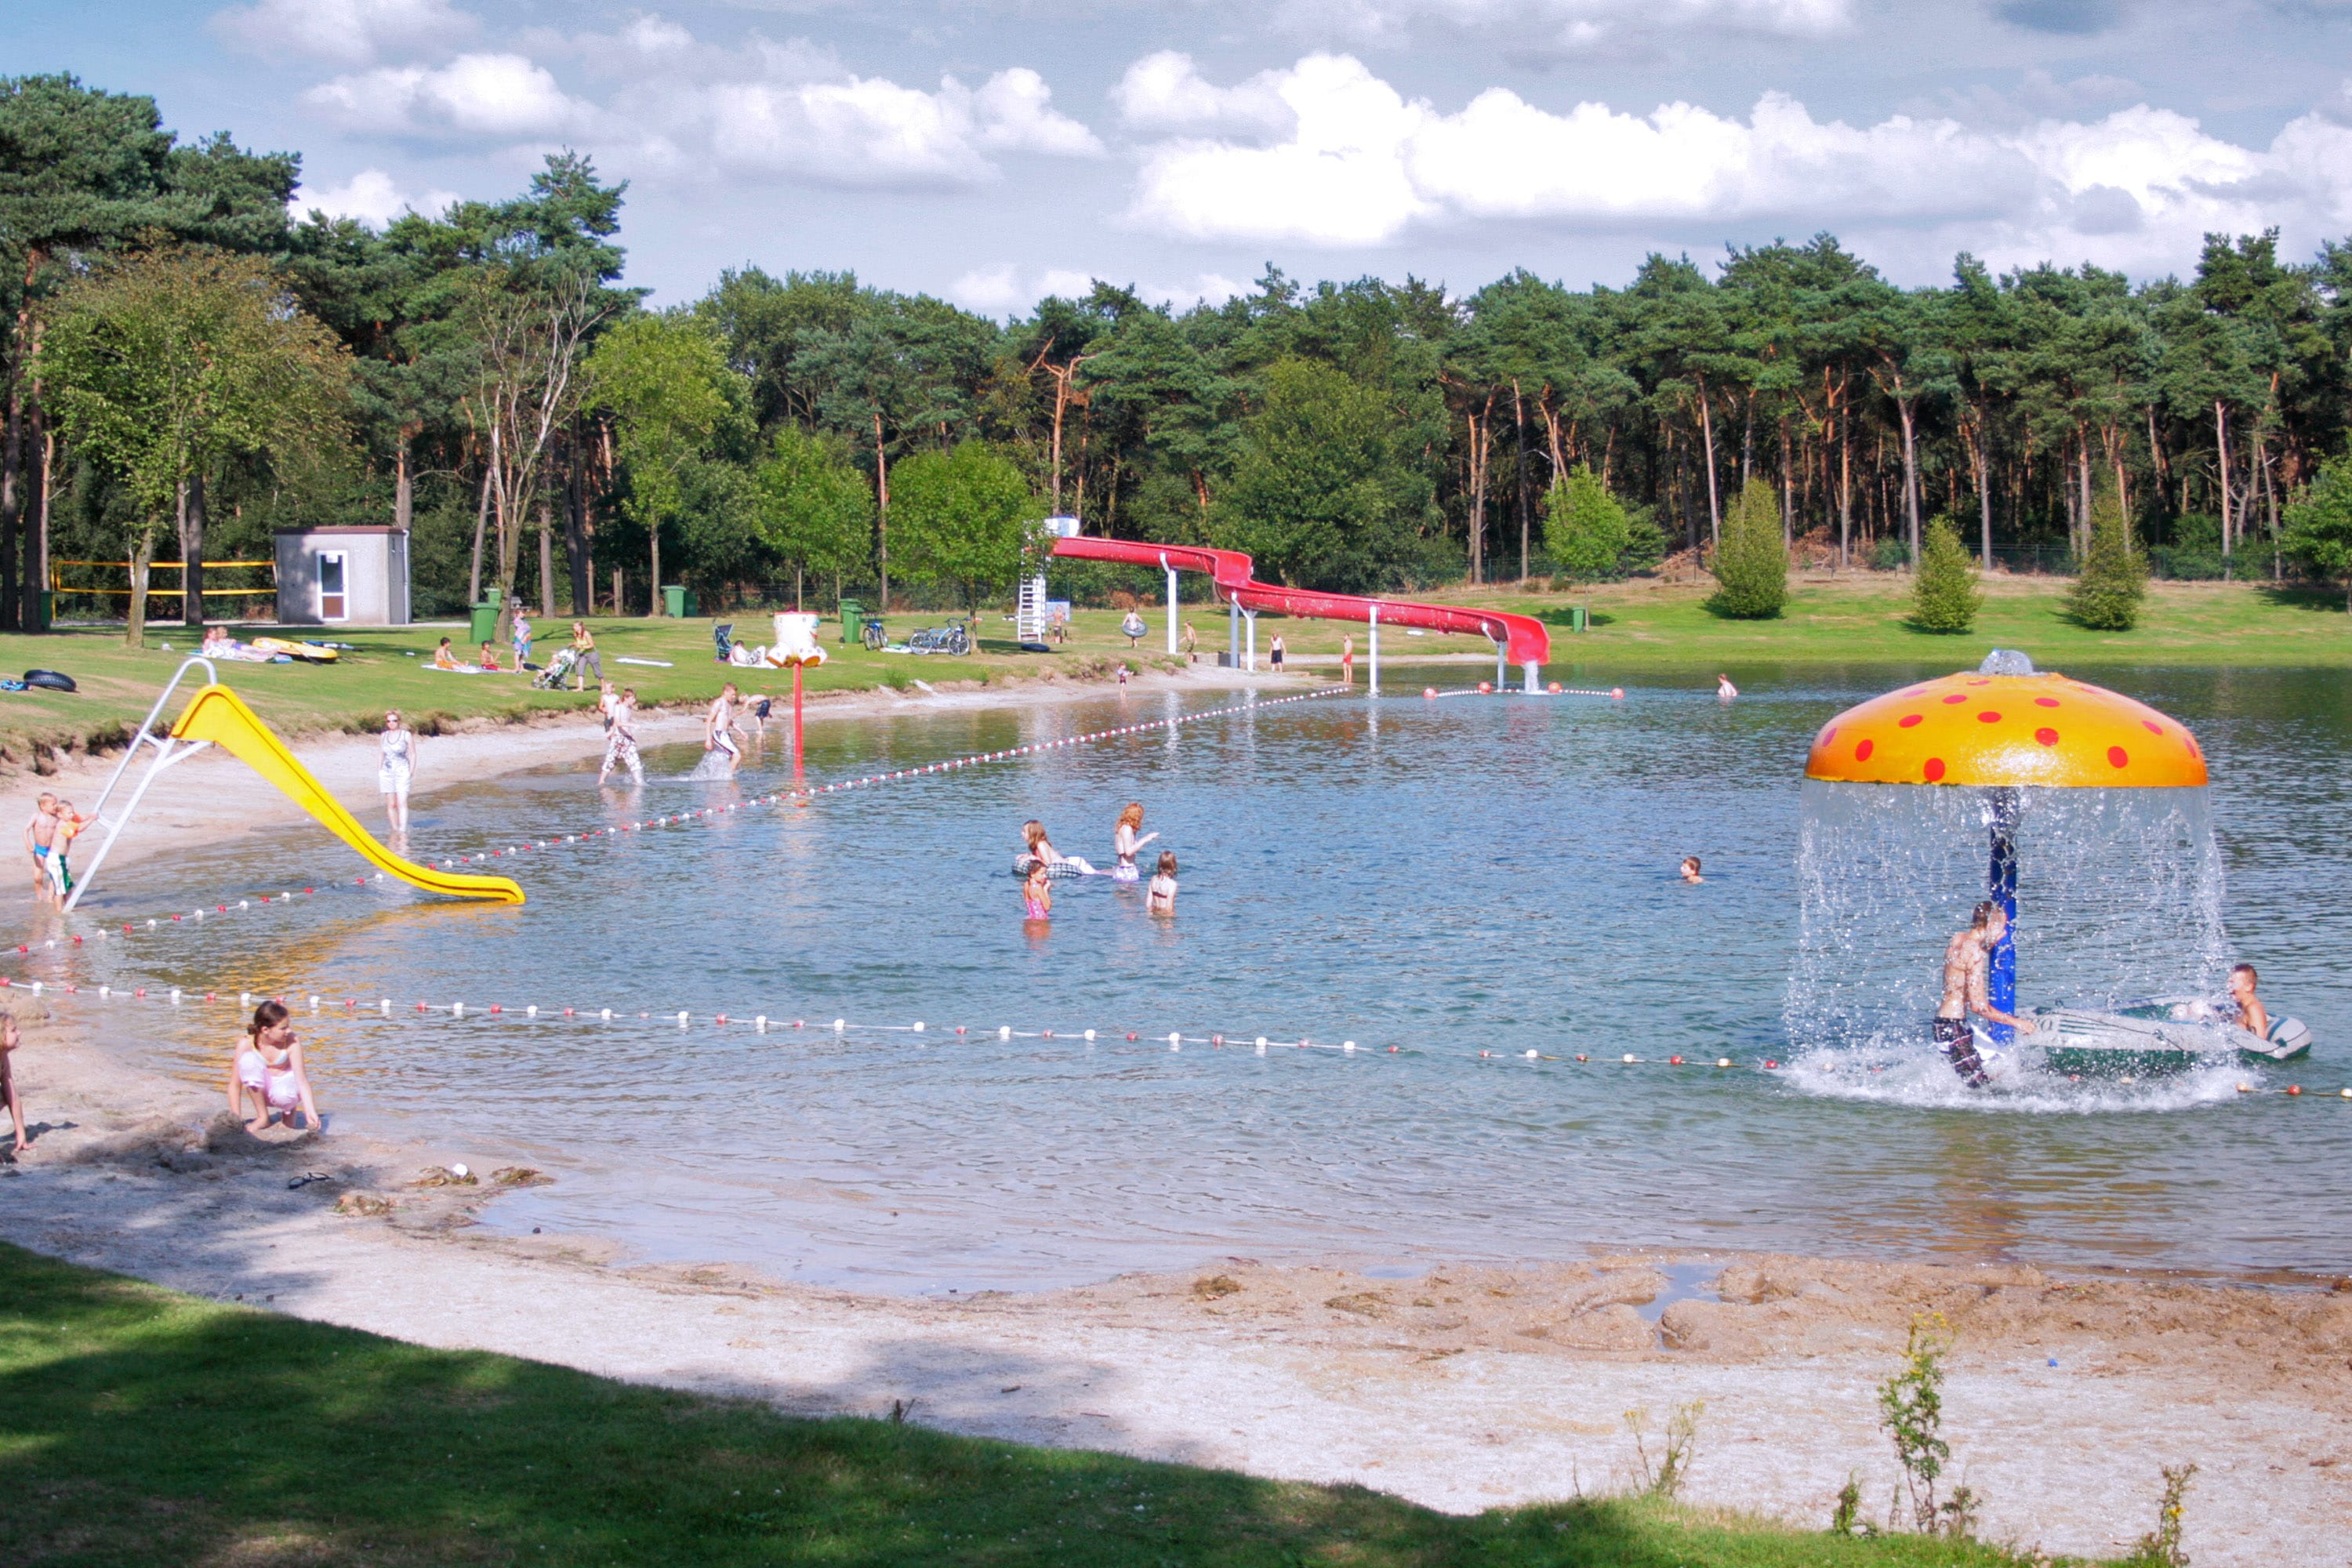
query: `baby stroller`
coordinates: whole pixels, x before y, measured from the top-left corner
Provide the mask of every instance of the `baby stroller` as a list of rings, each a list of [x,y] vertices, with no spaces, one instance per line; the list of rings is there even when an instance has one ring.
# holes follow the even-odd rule
[[[565,677],[574,667],[578,658],[577,650],[568,645],[558,649],[549,661],[548,665],[534,677],[532,684],[538,689],[560,689]]]

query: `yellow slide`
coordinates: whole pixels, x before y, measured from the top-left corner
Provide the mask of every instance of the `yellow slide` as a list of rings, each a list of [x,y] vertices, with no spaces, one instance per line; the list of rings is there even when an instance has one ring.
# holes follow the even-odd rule
[[[225,685],[214,684],[199,689],[171,731],[175,739],[213,742],[236,756],[381,870],[419,889],[446,896],[520,904],[525,900],[521,888],[509,878],[446,872],[419,866],[390,852],[333,797],[234,691]]]

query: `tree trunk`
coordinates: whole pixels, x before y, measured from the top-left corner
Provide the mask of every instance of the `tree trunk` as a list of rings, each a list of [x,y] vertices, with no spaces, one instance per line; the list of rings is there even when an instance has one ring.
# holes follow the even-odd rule
[[[551,508],[549,498],[542,491],[539,509],[540,616],[551,620],[555,615],[554,576],[552,542]]]
[[[154,523],[151,521],[140,532],[130,570],[130,595],[126,626],[126,646],[134,648],[143,648],[149,574],[153,553]]]
[[[1780,466],[1784,541],[1784,552],[1793,548],[1793,469],[1789,420],[1784,411],[1780,425]]]
[[[412,442],[422,428],[421,423],[412,421],[401,425],[396,433],[394,454],[395,459],[395,487],[394,501],[394,526],[403,533],[410,532],[413,521],[413,470],[411,458]]]
[[[19,626],[20,586],[17,567],[24,497],[22,481],[23,414],[21,390],[16,378],[16,360],[21,352],[12,344],[12,358],[8,369],[8,392],[5,421],[5,436],[0,436],[0,630],[16,630]],[[17,321],[18,335],[14,344],[22,345],[27,312],[20,310]]]
[[[657,522],[648,528],[650,553],[649,558],[649,596],[648,617],[660,618],[665,613],[661,585],[661,564],[658,526]]]
[[[205,502],[204,477],[201,472],[192,475],[182,488],[179,528],[183,563],[183,625],[201,640],[203,628],[206,623],[203,600],[205,522]]]
[[[1840,421],[1840,469],[1837,501],[1839,511],[1839,562],[1841,570],[1849,569],[1853,493],[1851,423],[1850,415]]]
[[[1477,413],[1465,410],[1470,472],[1470,513],[1468,521],[1468,576],[1471,584],[1480,584],[1484,553],[1486,473],[1491,435],[1482,431]]]
[[[1704,376],[1696,377],[1699,408],[1701,414],[1708,508],[1710,542],[1713,547],[1720,549],[1720,513],[1709,402]]]
[[[877,614],[887,614],[888,605],[887,555],[887,552],[888,507],[887,471],[882,416],[878,408],[873,414],[876,451],[877,505],[876,537],[876,554],[878,582]]]
[[[565,530],[570,614],[576,618],[593,615],[593,597],[586,511],[586,491],[582,474],[583,465],[576,420],[567,464]]]
[[[2222,551],[2227,576],[2227,563],[2233,552],[2233,544],[2230,464],[2225,404],[2218,398],[2214,404],[2214,411],[2219,471],[2219,487]]]
[[[1910,565],[1916,573],[1922,546],[1919,489],[1916,460],[1915,413],[1909,397],[1904,394],[1902,379],[1897,375],[1894,380],[1902,441],[1904,506]]]
[[[48,589],[50,577],[49,546],[56,447],[56,435],[42,420],[39,431],[40,460],[36,474],[35,491],[27,516],[27,557],[36,591],[32,600],[33,612],[26,619],[26,631],[44,633],[51,631],[50,616],[42,613],[40,591]]]
[[[1527,426],[1520,386],[1515,379],[1513,384],[1516,442],[1514,457],[1517,480],[1517,489],[1520,527],[1518,581],[1523,584],[1527,581],[1531,531],[1529,479],[1527,449]]]
[[[1989,468],[1989,421],[1979,414],[1964,432],[1979,502],[1981,566],[1989,574],[1993,568],[1992,545],[1992,512]]]
[[[491,496],[492,470],[486,465],[478,500],[477,524],[472,545],[468,594],[468,605],[480,603],[482,596],[482,566]]]

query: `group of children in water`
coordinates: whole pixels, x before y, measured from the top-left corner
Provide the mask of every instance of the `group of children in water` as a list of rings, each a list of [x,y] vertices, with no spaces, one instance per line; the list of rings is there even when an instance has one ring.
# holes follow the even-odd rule
[[[74,886],[67,857],[73,838],[97,820],[78,814],[72,803],[46,791],[37,798],[36,809],[26,828],[25,844],[32,860],[33,888],[37,902],[53,902],[62,905]]]
[[[1099,871],[1081,857],[1064,857],[1053,846],[1043,824],[1034,818],[1023,825],[1024,849],[1015,856],[1014,869],[1023,875],[1024,918],[1031,921],[1050,921],[1053,902],[1051,882],[1056,876],[1106,875],[1115,881],[1133,883],[1142,880],[1139,859],[1141,849],[1160,836],[1141,833],[1145,807],[1139,802],[1130,802],[1122,809],[1113,832],[1114,866],[1107,872]],[[1172,850],[1162,850],[1146,890],[1146,912],[1157,916],[1173,916],[1178,891],[1178,861]]]

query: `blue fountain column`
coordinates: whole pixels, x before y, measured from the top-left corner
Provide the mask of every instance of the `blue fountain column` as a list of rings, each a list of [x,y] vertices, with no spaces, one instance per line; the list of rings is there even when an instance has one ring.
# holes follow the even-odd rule
[[[1987,888],[1988,897],[2003,908],[2009,925],[1989,957],[1988,1000],[1994,1009],[2013,1014],[2016,1008],[2016,961],[2014,942],[2017,917],[2017,868],[2016,831],[2021,801],[2018,791],[2003,787],[1990,792],[1990,852]],[[1995,1042],[2004,1045],[2014,1044],[2015,1029],[2006,1024],[1991,1024],[1987,1026]]]

